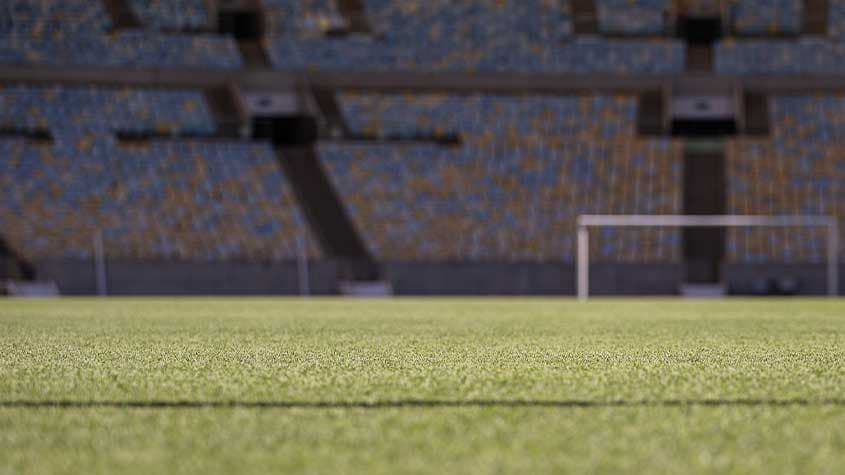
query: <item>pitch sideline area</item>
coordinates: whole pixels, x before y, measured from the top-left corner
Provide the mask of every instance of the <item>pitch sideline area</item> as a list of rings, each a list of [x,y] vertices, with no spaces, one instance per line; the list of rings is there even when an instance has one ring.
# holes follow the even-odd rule
[[[153,472],[252,473],[472,473],[594,471],[772,473],[814,473],[845,465],[845,299],[683,301],[671,299],[598,299],[582,304],[569,299],[461,299],[323,300],[233,299],[69,299],[44,301],[0,300],[0,473],[149,473]]]

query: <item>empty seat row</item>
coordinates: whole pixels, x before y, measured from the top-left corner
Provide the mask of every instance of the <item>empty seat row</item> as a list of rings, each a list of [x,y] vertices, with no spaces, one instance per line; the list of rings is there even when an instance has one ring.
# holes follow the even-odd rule
[[[799,34],[803,26],[803,14],[804,4],[802,0],[738,0],[729,3],[729,20],[734,32],[740,34],[757,35]]]
[[[845,142],[845,95],[817,94],[813,95],[788,95],[771,97],[769,102],[772,137],[776,142],[788,145],[811,145],[819,143],[826,143]]]
[[[17,85],[0,88],[0,127],[22,130],[49,129],[52,134],[58,137],[93,130],[113,132],[171,134],[209,135],[215,132],[214,120],[201,92],[188,90],[168,90],[117,88],[71,87],[58,86],[40,87]]]
[[[209,2],[205,0],[130,0],[129,4],[142,25],[149,28],[158,29],[192,30],[207,29],[214,26],[214,20],[209,9]]]
[[[105,33],[113,26],[110,18],[105,10],[102,2],[87,0],[4,0],[0,5],[0,35],[15,35],[36,38],[61,40],[69,35],[80,34]]]
[[[343,26],[345,21],[340,13],[334,0],[262,0],[264,16],[264,26],[268,36],[293,36],[302,38],[313,37],[322,37],[327,31]]]
[[[209,34],[196,35],[168,34],[138,30],[125,30],[111,34],[89,34],[71,35],[61,38],[38,38],[16,35],[0,35],[0,63],[13,64],[84,65],[93,66],[196,68],[236,69],[242,67],[243,62],[233,38]]]
[[[668,23],[672,6],[670,0],[596,0],[596,6],[598,17],[598,26],[600,31],[607,34],[660,35],[667,33]]]
[[[338,98],[345,121],[353,132],[364,135],[410,137],[417,135],[460,135],[463,140],[476,142],[484,139],[522,143],[543,135],[546,139],[552,137],[568,140],[611,139],[622,136],[632,137],[635,133],[637,116],[637,98],[632,96],[606,96],[590,95],[569,97],[525,95],[510,96],[483,94],[454,95],[446,94],[410,94],[404,95],[345,93]]]
[[[739,75],[762,74],[840,74],[845,72],[845,44],[826,39],[811,38],[796,40],[725,40],[718,43],[715,50],[715,58],[714,71],[720,74]]]
[[[539,73],[562,73],[669,74],[683,72],[685,63],[685,50],[681,42],[672,40],[646,40],[630,41],[583,38],[569,42],[540,45],[530,45],[505,36],[475,46],[450,42],[431,41],[412,45],[395,43],[372,37],[352,37],[321,39],[295,39],[279,37],[269,39],[266,45],[271,62],[278,70],[377,71],[442,71]]]

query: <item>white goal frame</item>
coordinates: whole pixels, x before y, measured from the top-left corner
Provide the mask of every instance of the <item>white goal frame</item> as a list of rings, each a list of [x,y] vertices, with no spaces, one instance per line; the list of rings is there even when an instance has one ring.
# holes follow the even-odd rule
[[[698,227],[821,227],[827,228],[827,295],[831,297],[838,295],[839,268],[838,270],[839,242],[838,220],[832,216],[806,215],[784,215],[776,216],[754,215],[579,215],[576,221],[577,231],[576,282],[578,300],[586,300],[589,296],[589,227],[677,227],[681,228]]]

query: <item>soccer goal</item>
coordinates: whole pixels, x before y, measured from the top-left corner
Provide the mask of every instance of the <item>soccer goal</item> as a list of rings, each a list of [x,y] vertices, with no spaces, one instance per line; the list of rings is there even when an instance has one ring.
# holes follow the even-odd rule
[[[591,227],[775,227],[822,227],[827,229],[827,295],[832,296],[838,295],[838,270],[839,236],[837,219],[831,216],[790,215],[782,216],[741,215],[580,215],[577,219],[577,253],[576,274],[577,295],[580,300],[586,300],[589,296],[589,231]]]

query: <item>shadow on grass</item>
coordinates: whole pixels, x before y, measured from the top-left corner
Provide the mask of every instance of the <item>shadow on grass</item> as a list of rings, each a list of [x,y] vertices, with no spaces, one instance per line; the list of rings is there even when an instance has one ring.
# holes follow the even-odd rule
[[[845,399],[685,399],[651,400],[494,400],[477,399],[473,400],[443,400],[408,399],[404,400],[374,401],[238,401],[156,400],[114,401],[78,400],[16,400],[0,401],[0,408],[95,408],[160,409],[227,408],[240,408],[261,409],[265,408],[296,409],[369,409],[373,410],[399,408],[471,408],[475,407],[532,408],[603,408],[626,407],[678,407],[783,406],[845,406]]]

